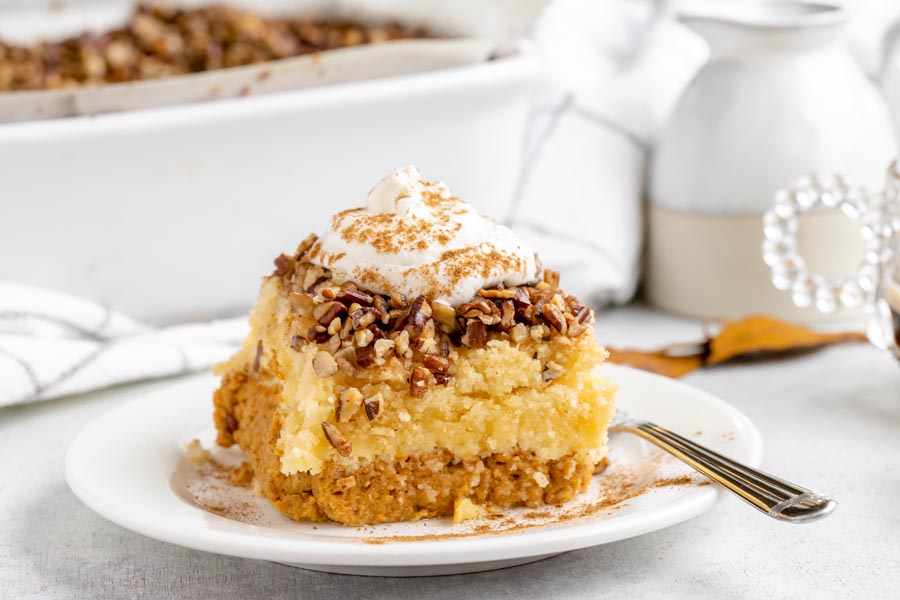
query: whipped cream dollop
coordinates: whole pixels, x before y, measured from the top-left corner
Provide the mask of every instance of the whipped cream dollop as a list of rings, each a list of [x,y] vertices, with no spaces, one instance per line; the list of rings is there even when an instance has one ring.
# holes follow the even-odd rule
[[[536,279],[538,266],[535,255],[513,231],[482,215],[453,195],[442,182],[425,182],[415,167],[407,166],[384,178],[369,193],[366,207],[343,211],[332,217],[330,229],[322,233],[307,255],[310,261],[331,270],[335,280],[352,280],[362,287],[381,294],[399,293],[411,298],[420,295],[455,306],[471,300],[480,289],[501,284],[510,287],[532,282]]]

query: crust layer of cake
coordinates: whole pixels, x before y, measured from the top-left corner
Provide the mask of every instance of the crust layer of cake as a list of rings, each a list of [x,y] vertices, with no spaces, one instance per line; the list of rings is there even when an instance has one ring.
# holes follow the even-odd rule
[[[214,398],[218,443],[226,447],[237,442],[245,452],[254,471],[256,488],[281,512],[292,519],[318,521],[329,519],[351,525],[410,520],[452,515],[455,500],[462,498],[497,509],[521,505],[532,507],[565,502],[587,488],[594,469],[593,461],[586,455],[570,454],[555,460],[540,460],[531,451],[515,450],[462,458],[443,450],[396,457],[392,460],[366,461],[350,468],[330,459],[316,475],[303,472],[287,475],[282,472],[278,444],[282,424],[279,410],[281,387],[265,370],[257,372],[231,372],[226,375]]]

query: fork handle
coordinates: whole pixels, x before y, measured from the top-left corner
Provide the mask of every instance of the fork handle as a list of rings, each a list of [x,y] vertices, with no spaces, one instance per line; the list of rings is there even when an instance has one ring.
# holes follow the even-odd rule
[[[829,515],[837,506],[837,501],[728,458],[655,424],[645,421],[630,419],[611,427],[611,431],[623,431],[637,435],[673,455],[733,493],[762,512],[776,519],[797,523],[809,522]]]

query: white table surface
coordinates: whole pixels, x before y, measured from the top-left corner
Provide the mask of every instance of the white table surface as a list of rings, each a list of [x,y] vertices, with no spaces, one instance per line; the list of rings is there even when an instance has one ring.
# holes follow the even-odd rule
[[[732,497],[692,521],[637,538],[567,554],[522,567],[470,575],[410,579],[357,577],[315,573],[271,563],[220,556],[161,543],[121,529],[91,512],[74,497],[64,482],[63,459],[67,445],[86,423],[124,400],[169,384],[161,380],[17,408],[0,409],[0,598],[343,598],[549,598],[900,598],[900,364],[866,345],[851,345],[794,358],[720,367],[689,375],[684,381],[723,397],[744,411],[758,425],[766,445],[765,468],[801,484],[836,496],[840,509],[825,521],[808,525],[790,525],[768,519]],[[695,337],[699,331],[695,323],[663,316],[641,308],[625,308],[601,315],[598,331],[603,342],[642,348]]]

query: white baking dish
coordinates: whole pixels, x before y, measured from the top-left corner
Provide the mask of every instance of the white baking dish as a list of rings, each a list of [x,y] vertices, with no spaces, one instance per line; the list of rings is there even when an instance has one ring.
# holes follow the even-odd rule
[[[327,216],[343,208],[362,204],[369,188],[384,175],[405,164],[414,162],[427,177],[445,179],[456,193],[489,215],[502,216],[510,198],[518,166],[529,89],[538,72],[536,60],[521,48],[511,55],[481,64],[379,80],[206,103],[86,117],[0,125],[0,278],[47,286],[99,300],[133,316],[159,323],[237,313],[251,304],[261,277],[279,252],[289,251],[309,232],[323,228]]]

